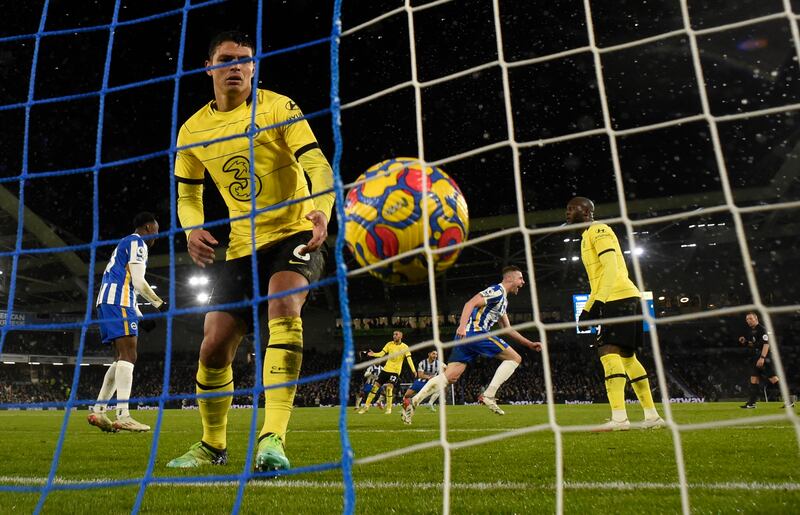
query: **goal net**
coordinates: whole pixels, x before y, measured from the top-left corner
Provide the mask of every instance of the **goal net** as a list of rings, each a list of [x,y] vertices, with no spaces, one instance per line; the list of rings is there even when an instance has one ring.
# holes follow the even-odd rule
[[[555,512],[563,514],[568,490],[677,488],[683,513],[692,511],[692,492],[683,441],[690,432],[788,421],[800,446],[800,420],[792,409],[744,418],[712,414],[687,422],[675,413],[670,399],[716,398],[712,375],[725,374],[719,354],[708,348],[739,336],[734,327],[752,310],[771,332],[770,350],[783,403],[793,398],[787,364],[798,366],[798,352],[783,345],[800,307],[794,276],[798,197],[800,42],[796,1],[776,0],[721,7],[712,2],[666,1],[644,7],[633,2],[458,0],[312,3],[174,2],[158,9],[115,2],[95,13],[44,1],[24,8],[28,28],[0,34],[0,55],[15,62],[24,80],[12,81],[0,108],[3,127],[15,127],[3,141],[2,189],[6,248],[0,251],[1,285],[6,306],[0,329],[0,354],[24,356],[32,366],[35,356],[9,346],[24,331],[75,331],[74,366],[65,400],[2,399],[1,409],[64,409],[48,476],[32,482],[0,480],[2,495],[35,493],[37,514],[54,491],[136,486],[133,512],[140,512],[146,491],[161,484],[233,484],[237,490],[231,511],[240,512],[250,480],[282,475],[275,487],[304,487],[288,484],[296,474],[340,470],[343,512],[353,513],[363,491],[397,486],[353,479],[359,468],[415,454],[427,466],[435,458],[443,476],[435,483],[416,482],[408,488],[441,490],[441,513],[451,512],[455,491],[526,488],[527,483],[454,481],[461,450],[537,435],[553,450],[547,482]],[[230,25],[219,20],[247,20],[256,42],[256,85],[294,92],[326,151],[335,174],[335,238],[328,275],[308,288],[317,298],[330,297],[341,323],[341,350],[341,367],[302,375],[299,386],[338,379],[338,458],[275,473],[254,474],[251,459],[257,440],[258,409],[249,418],[246,458],[241,470],[173,477],[156,470],[167,407],[198,398],[192,391],[174,389],[174,339],[181,317],[198,317],[215,307],[187,303],[175,284],[184,258],[173,173],[178,128],[211,91],[201,59],[209,37]],[[521,264],[527,284],[508,309],[514,329],[543,342],[541,356],[526,354],[512,400],[545,405],[542,414],[498,431],[451,427],[461,412],[442,402],[435,430],[387,447],[353,446],[348,406],[365,368],[382,360],[356,361],[354,318],[378,316],[367,307],[386,302],[389,326],[413,318],[420,335],[411,352],[435,350],[444,358],[459,343],[452,337],[463,302],[495,280],[505,264]],[[160,394],[130,400],[158,407],[147,466],[140,478],[70,481],[60,479],[60,462],[73,410],[96,402],[79,394],[95,318],[98,269],[118,240],[114,229],[138,196],[152,194],[163,213],[161,235],[169,242],[163,267],[170,312],[144,317],[167,322]],[[668,430],[674,475],[670,483],[581,482],[571,479],[565,462],[570,434],[589,431],[602,421],[564,415],[561,402],[589,400],[602,380],[591,368],[597,360],[576,335],[573,294],[589,293],[581,264],[578,230],[563,223],[566,202],[576,194],[593,198],[599,219],[613,227],[623,245],[633,281],[652,298],[642,300],[648,369]],[[373,163],[407,154],[444,169],[458,182],[470,206],[471,234],[456,265],[439,279],[431,268],[425,287],[386,287],[355,266],[344,249],[343,199],[358,175]],[[24,270],[47,259],[62,263],[82,291],[83,316],[73,320],[38,320],[27,311],[53,277],[29,278]],[[259,406],[264,338],[255,332],[251,375],[234,393]],[[483,478],[495,471],[467,463],[456,475]],[[74,69],[86,61],[59,54],[59,47],[100,64],[82,75]],[[254,279],[253,312],[271,298]],[[459,403],[475,401],[473,392],[457,387],[448,395]],[[205,227],[225,227],[231,220],[224,214]],[[47,216],[63,219],[54,230],[45,223]],[[436,248],[419,249],[432,264]],[[709,375],[705,390],[696,386],[700,375]],[[485,381],[470,370],[469,384]],[[65,305],[76,300],[60,290]],[[252,144],[261,127],[247,133]],[[565,379],[575,374],[598,380]],[[158,192],[139,183],[153,181]]]

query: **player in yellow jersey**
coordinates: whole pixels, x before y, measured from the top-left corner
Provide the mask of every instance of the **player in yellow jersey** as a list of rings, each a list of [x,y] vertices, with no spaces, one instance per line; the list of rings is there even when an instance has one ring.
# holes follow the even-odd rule
[[[365,404],[357,413],[362,414],[368,411],[381,386],[385,384],[385,394],[387,401],[385,414],[392,414],[393,390],[401,373],[404,359],[406,360],[412,372],[415,370],[413,360],[406,344],[402,342],[403,333],[400,331],[394,331],[392,341],[388,342],[379,353],[374,352],[370,350],[367,355],[371,357],[379,357],[390,355],[377,379],[373,384],[372,389],[367,398]]]
[[[594,205],[588,198],[576,197],[569,201],[566,210],[567,224],[593,222],[582,234],[581,247],[581,257],[587,273],[591,289],[590,296],[579,318],[579,323],[604,318],[641,315],[640,291],[629,278],[627,269],[617,237],[609,226],[593,221]],[[625,406],[624,389],[628,378],[644,410],[645,420],[641,426],[645,428],[661,428],[665,425],[655,408],[646,370],[638,360],[635,353],[642,340],[642,321],[611,324],[603,324],[598,328],[597,347],[599,356],[605,372],[605,383],[612,414],[611,420],[596,431],[611,431],[628,430],[630,426]]]
[[[206,71],[213,81],[214,99],[195,113],[180,129],[177,144],[181,148],[176,155],[175,173],[178,184],[178,213],[188,239],[188,251],[194,263],[203,268],[213,262],[216,239],[204,229],[203,192],[204,175],[207,171],[228,207],[231,218],[245,216],[231,222],[230,242],[225,263],[220,269],[211,298],[216,306],[253,299],[251,253],[256,250],[260,293],[272,296],[296,289],[302,290],[270,299],[266,308],[270,335],[264,358],[263,382],[266,387],[296,380],[300,372],[303,344],[301,310],[308,293],[302,289],[320,278],[324,264],[323,245],[334,199],[332,171],[300,109],[290,98],[267,90],[253,89],[254,71],[254,45],[247,35],[233,31],[220,34],[210,42],[206,67],[223,65]],[[232,360],[243,337],[254,330],[251,306],[210,311],[206,314],[196,379],[197,394],[234,391]],[[291,466],[285,454],[285,437],[297,386],[272,388],[265,391],[265,419],[260,434],[254,466],[256,471],[281,470]],[[168,467],[187,468],[227,462],[226,417],[232,401],[230,395],[198,399],[204,435],[187,453],[167,463]],[[259,131],[251,136],[255,163],[251,163],[251,140],[246,133],[250,129]],[[251,125],[251,109],[256,108],[255,127]],[[310,199],[306,175],[316,196]],[[252,196],[259,211],[252,217]],[[251,236],[251,224],[255,224],[255,243]],[[234,137],[217,143],[209,140]]]

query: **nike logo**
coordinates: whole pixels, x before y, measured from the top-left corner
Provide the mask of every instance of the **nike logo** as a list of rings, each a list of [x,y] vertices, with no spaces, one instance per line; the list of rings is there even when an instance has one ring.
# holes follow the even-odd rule
[[[290,260],[288,262],[289,264],[300,265],[305,265],[308,263],[304,261],[300,261]]]

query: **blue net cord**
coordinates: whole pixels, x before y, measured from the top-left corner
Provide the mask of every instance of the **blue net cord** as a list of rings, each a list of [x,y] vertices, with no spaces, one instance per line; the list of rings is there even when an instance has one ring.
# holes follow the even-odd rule
[[[121,166],[159,157],[165,157],[170,155],[175,151],[170,148],[166,150],[161,150],[113,161],[106,162],[99,165],[99,169]],[[95,166],[48,171],[37,171],[27,174],[27,180],[92,172]],[[308,120],[330,114],[330,109],[325,109],[306,114],[299,118],[261,128],[256,132],[261,132],[293,123],[300,119]],[[223,141],[239,138],[241,134],[222,137],[179,147],[178,150],[201,146]],[[0,178],[0,183],[17,182],[22,179],[22,175]],[[261,210],[276,209],[278,205],[266,207]],[[182,232],[182,229],[172,229],[173,233]],[[4,252],[0,256],[11,255],[11,252]],[[74,96],[71,96],[62,101],[72,100]],[[0,106],[0,111],[5,110],[4,106]],[[250,215],[244,215],[239,218],[246,218]],[[20,103],[19,107],[28,105]],[[107,92],[114,88],[108,88]],[[184,73],[179,76],[188,75]],[[31,105],[37,103],[32,101]],[[292,50],[298,47],[291,47]],[[320,192],[316,195],[326,192]]]
[[[330,277],[316,282],[307,286],[286,290],[277,294],[254,297],[254,300],[240,301],[230,303],[198,306],[187,308],[169,308],[172,316],[203,313],[212,311],[236,309],[251,306],[254,301],[260,304],[270,300],[303,291],[319,288],[337,283],[336,277]],[[21,331],[62,330],[82,328],[86,322],[69,322],[38,324],[22,324],[7,328],[8,331]],[[166,317],[166,313],[143,314],[142,319],[157,319]],[[117,320],[108,318],[95,318],[91,324],[97,324]],[[0,403],[0,407],[8,407],[7,404]]]
[[[279,388],[294,385],[302,385],[326,380],[340,375],[340,368],[317,374],[300,378],[294,381],[272,385],[268,387],[260,386],[242,389],[237,389],[230,392],[211,392],[199,394],[195,393],[177,394],[168,395],[164,400],[191,400],[229,396],[236,397],[253,393],[255,387],[257,394],[269,389]],[[68,401],[50,401],[34,403],[6,403],[0,404],[0,408],[6,409],[35,408],[45,409],[50,408],[66,408]],[[129,402],[140,404],[156,402],[161,400],[161,395],[153,397],[130,397]],[[73,407],[95,405],[98,401],[94,399],[86,399],[84,400],[75,400],[69,403]],[[113,401],[106,401],[107,405]]]
[[[221,392],[174,394],[167,396],[164,400],[191,400],[231,396],[235,397],[252,394],[254,389],[252,388],[236,389],[231,392]],[[294,381],[272,385],[268,387],[257,386],[255,394],[259,394],[266,390],[294,385],[302,385],[317,382],[340,376],[340,369],[325,372],[300,378]],[[64,408],[68,405],[67,401],[51,401],[35,403],[5,403],[0,406],[5,409],[36,408],[40,409],[55,408]],[[161,395],[153,397],[130,397],[129,402],[141,404],[161,401]],[[71,407],[90,406],[99,402],[93,399],[75,400],[69,403]],[[113,401],[105,401],[107,405]]]
[[[219,474],[215,475],[160,477],[151,477],[150,484],[187,484],[193,486],[203,483],[229,483],[240,480],[241,474],[234,474],[226,475]],[[67,482],[53,484],[50,490],[54,491],[103,489],[137,485],[142,481],[138,478],[103,481]],[[280,478],[285,479],[292,476],[316,472],[334,470],[341,468],[341,462],[327,462],[309,466],[292,468],[288,470],[259,474],[252,474],[251,477],[264,478]],[[13,485],[14,486],[0,486],[0,492],[34,493],[40,491],[41,487]]]
[[[339,55],[342,24],[341,19],[342,0],[334,0],[331,37],[331,83],[330,92],[334,146],[333,166],[338,228],[335,249],[336,273],[338,285],[343,332],[343,351],[339,385],[340,407],[339,429],[342,452],[341,463],[344,489],[343,498],[343,513],[351,515],[355,508],[355,492],[352,473],[353,453],[347,426],[347,412],[349,396],[349,386],[351,373],[354,362],[354,347],[352,335],[347,284],[347,269],[343,253],[345,229],[344,200],[344,187],[341,175],[341,159],[343,148],[341,129],[341,105],[339,95]]]
[[[165,403],[169,396],[169,384],[171,367],[172,347],[172,336],[174,319],[173,314],[176,299],[175,284],[175,239],[170,233],[169,242],[169,279],[170,283],[167,319],[165,352],[162,391],[159,400],[159,407],[153,435],[147,468],[141,480],[140,485],[131,513],[139,513],[148,484],[152,481],[152,477],[159,444]],[[190,0],[185,0],[182,13],[181,30],[177,60],[177,73],[174,79],[174,87],[171,114],[170,142],[172,150],[177,139],[177,126],[179,87],[184,56],[188,14],[190,6]],[[176,203],[176,192],[174,172],[175,158],[171,158],[169,162],[170,178],[170,229],[177,227]]]
[[[70,35],[88,32],[107,30],[111,28],[111,24],[105,24],[86,27],[79,27],[50,31],[40,30],[36,33],[10,36],[0,38],[0,43],[4,43],[13,41],[65,35]],[[187,7],[183,7],[147,16],[131,19],[114,24],[115,27],[120,27],[138,24],[170,16],[179,14],[186,11]],[[201,8],[224,2],[228,0],[208,0],[203,2],[198,2],[188,8],[189,10]]]
[[[141,236],[143,240],[156,239],[163,237],[171,237],[177,234],[181,235],[187,230],[192,230],[198,228],[205,228],[226,225],[233,221],[247,219],[266,212],[280,209],[293,204],[299,203],[322,194],[334,191],[334,189],[329,189],[305,198],[288,200],[273,205],[260,208],[251,214],[211,221],[198,226],[175,227],[154,234]],[[36,248],[27,248],[16,251],[8,251],[0,252],[0,257],[5,257],[17,255],[32,255],[79,251],[104,246],[115,246],[119,243],[119,239],[112,240],[99,240],[94,242],[58,247]],[[72,170],[68,173],[59,173],[59,175],[72,175]],[[28,175],[28,179],[37,175]],[[178,150],[185,147],[174,147]],[[234,137],[241,137],[240,133]],[[232,136],[224,139],[232,139]],[[135,162],[142,159],[134,159]]]
[[[25,106],[22,167],[19,179],[18,210],[16,244],[13,252],[11,276],[8,297],[6,323],[0,330],[0,354],[3,349],[8,330],[11,326],[16,290],[16,281],[19,258],[22,247],[22,243],[24,219],[24,195],[26,179],[28,175],[30,135],[30,117],[35,90],[36,76],[41,39],[38,35],[44,30],[50,0],[45,0],[42,10],[42,14],[34,47],[27,99]]]
[[[17,238],[14,256],[12,260],[12,269],[8,300],[6,324],[2,329],[0,336],[0,354],[3,348],[8,329],[11,325],[15,297],[17,272],[19,256],[16,251],[21,251],[24,220],[24,199],[25,181],[28,171],[28,164],[30,129],[30,117],[31,105],[26,105],[25,112],[23,150],[21,178],[19,182],[19,192]],[[36,76],[41,37],[36,37],[33,55],[28,94],[28,103],[33,100]],[[49,7],[49,0],[45,0],[40,20],[39,33],[43,32],[46,22],[47,14]],[[40,501],[36,508],[38,512],[44,499],[40,497]],[[47,482],[52,483],[53,469]],[[54,458],[51,468],[57,463]],[[64,432],[64,427],[62,427],[62,435]]]
[[[119,92],[144,86],[173,80],[177,76],[181,76],[198,74],[202,74],[206,72],[208,68],[202,67],[180,72],[176,74],[167,75],[107,88],[104,90],[106,94]],[[40,99],[36,99],[25,102],[0,105],[0,111],[17,109],[31,105],[45,104],[63,102],[99,96],[100,91],[88,92]],[[323,44],[329,42],[329,37],[325,37],[296,45],[254,55],[253,60],[258,60],[273,56],[291,52],[304,48]],[[10,178],[4,178],[3,181],[8,182]],[[90,168],[84,171],[90,171]],[[67,31],[71,33],[74,31]]]
[[[175,81],[170,132],[173,143],[177,140],[179,83],[182,76],[206,70],[182,71],[188,11],[222,2],[215,0],[192,5],[187,0],[183,8],[124,22],[118,22],[120,0],[116,0],[112,22],[108,25],[61,31],[45,31],[49,0],[45,0],[37,34],[0,38],[0,42],[34,38],[35,44],[28,96],[26,103],[0,106],[0,110],[25,107],[25,136],[22,172],[19,176],[0,179],[0,182],[20,182],[16,251],[4,253],[13,256],[8,314],[13,313],[13,301],[19,255],[88,249],[90,253],[90,272],[95,268],[97,246],[117,244],[117,240],[102,241],[99,237],[99,197],[98,176],[102,169],[161,156],[170,156],[170,229],[152,237],[170,236],[170,283],[175,284],[175,252],[173,235],[184,230],[178,228],[175,199],[174,156],[178,149],[174,143],[166,150],[109,163],[102,163],[102,139],[105,99],[109,93],[165,80]],[[270,387],[281,388],[338,376],[340,380],[340,426],[342,457],[340,462],[322,463],[283,471],[254,474],[251,469],[260,394],[265,390],[258,376],[261,369],[260,334],[255,332],[256,377],[253,388],[232,393],[187,394],[169,395],[173,321],[175,315],[210,311],[208,305],[175,310],[175,289],[170,289],[168,314],[145,314],[144,319],[167,317],[167,336],[162,391],[159,397],[130,398],[129,402],[158,401],[159,407],[147,469],[142,478],[80,483],[54,483],[72,407],[95,404],[95,399],[76,400],[87,330],[93,321],[94,274],[89,272],[86,311],[83,322],[3,326],[0,341],[0,352],[8,330],[55,328],[81,328],[81,333],[70,395],[66,402],[35,403],[41,407],[65,407],[65,414],[47,480],[43,486],[1,485],[0,491],[40,492],[35,512],[40,513],[49,493],[55,490],[72,490],[140,485],[132,513],[140,512],[147,485],[154,483],[179,483],[237,481],[239,486],[232,513],[240,512],[246,482],[253,477],[274,477],[342,468],[344,488],[343,512],[354,513],[355,495],[352,477],[353,452],[347,431],[347,403],[349,396],[349,381],[354,359],[351,323],[347,293],[347,269],[343,258],[344,236],[344,186],[340,172],[342,147],[338,57],[341,31],[341,0],[334,1],[332,30],[329,37],[261,54],[254,58],[257,77],[258,59],[326,42],[331,42],[331,108],[303,116],[307,119],[331,113],[335,145],[333,167],[339,231],[336,242],[335,257],[337,265],[335,278],[327,278],[311,285],[270,296],[260,294],[256,273],[256,253],[252,254],[254,299],[240,303],[251,306],[257,323],[259,314],[258,305],[270,299],[338,282],[344,328],[342,368]],[[253,396],[253,411],[245,469],[240,474],[192,477],[153,477],[153,473],[166,401],[232,395],[250,392]],[[24,187],[26,179],[85,173],[93,173],[93,235],[91,243],[52,249],[22,249],[22,232],[24,220]],[[95,162],[92,167],[28,174],[28,159],[30,112],[33,105],[96,96],[100,97]],[[34,100],[34,90],[41,37],[90,31],[109,30],[109,36],[102,86],[97,92],[47,99]],[[183,15],[177,69],[174,75],[113,88],[108,87],[115,28],[178,14]],[[258,0],[257,49],[262,47],[263,0]],[[254,162],[252,138],[266,128],[249,130],[251,162]],[[276,209],[282,206],[256,210],[255,198],[251,196],[253,204],[251,218],[268,209]],[[227,219],[203,225],[223,225],[231,221]],[[15,404],[2,407],[31,407],[35,404]]]
[[[72,405],[77,394],[80,375],[80,364],[82,360],[88,326],[91,322],[93,310],[95,268],[97,247],[93,245],[90,250],[90,256],[85,317],[84,324],[82,328],[71,390],[68,398],[62,425],[47,481],[41,491],[34,513],[40,513],[51,489],[57,470],[70,418]],[[99,240],[99,175],[102,158],[103,128],[106,95],[102,92],[108,86],[114,39],[115,27],[118,17],[121,0],[116,0],[110,28],[100,96],[99,97],[98,122],[96,139],[95,160],[92,172],[93,182],[93,221],[92,242]],[[46,12],[42,16],[40,28],[44,28]],[[31,81],[35,79],[35,66],[31,72]],[[48,3],[46,0],[45,9]]]
[[[239,479],[236,498],[231,512],[235,514],[239,513],[247,481],[251,476],[252,458],[256,433],[260,395],[257,386],[263,383],[258,376],[264,365],[261,361],[261,353],[260,328],[259,303],[253,303],[251,308],[253,313],[255,367],[252,394],[253,408],[251,412],[250,427],[247,449],[243,469]],[[248,140],[248,156],[251,164],[249,168],[250,180],[251,221],[250,225],[251,235],[251,276],[253,296],[260,296],[260,282],[258,278],[258,264],[256,244],[256,223],[257,209],[254,144],[256,134],[253,130],[256,126],[256,117],[258,105],[258,81],[260,66],[260,60],[254,60],[254,68],[253,85],[251,89],[251,104]],[[257,2],[255,53],[259,52],[262,47],[263,11],[263,0]],[[266,392],[265,394],[265,418],[266,414]]]

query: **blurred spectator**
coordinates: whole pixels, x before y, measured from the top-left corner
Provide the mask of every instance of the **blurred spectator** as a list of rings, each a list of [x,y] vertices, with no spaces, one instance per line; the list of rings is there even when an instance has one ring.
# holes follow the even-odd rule
[[[663,359],[671,398],[695,396],[711,401],[741,397],[742,379],[748,374],[736,349],[708,349],[701,355],[685,350],[678,354],[666,354]],[[65,401],[73,380],[74,367],[66,366],[14,364],[1,366],[0,403],[24,403]],[[606,402],[601,368],[590,349],[575,346],[550,352],[555,402],[578,401]],[[336,405],[339,401],[339,368],[341,364],[341,352],[305,349],[302,377],[327,373],[332,377],[299,385],[295,401],[296,406],[317,406]],[[546,397],[541,355],[524,352],[522,365],[507,383],[499,390],[498,397],[503,402],[543,402]],[[163,380],[163,362],[145,353],[137,364],[137,382],[132,393],[133,397],[156,397],[161,395]],[[491,379],[497,364],[494,360],[468,368],[455,388],[456,403],[472,403]],[[175,354],[171,361],[169,394],[193,394],[195,390],[194,379],[197,365],[194,355]],[[81,367],[78,396],[81,400],[92,401],[106,369],[102,366]],[[237,390],[251,388],[257,376],[252,356],[234,360],[234,377]],[[788,388],[795,394],[798,390],[798,375],[794,373],[800,366],[800,347],[787,347],[781,350],[789,381]],[[654,397],[659,401],[661,396],[655,365],[646,353],[639,357],[653,374]],[[351,373],[350,392],[353,398],[362,379],[362,370]],[[252,405],[252,395],[246,394],[235,396],[233,403]],[[170,407],[195,404],[193,400],[169,402]],[[425,350],[415,352],[414,359],[422,359]],[[401,382],[411,382],[411,375],[401,377]],[[630,399],[634,397],[629,387],[626,391]],[[771,398],[775,399],[776,391],[770,391]]]

